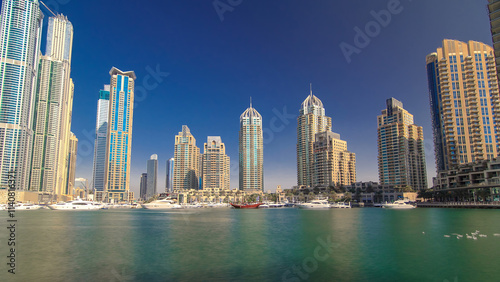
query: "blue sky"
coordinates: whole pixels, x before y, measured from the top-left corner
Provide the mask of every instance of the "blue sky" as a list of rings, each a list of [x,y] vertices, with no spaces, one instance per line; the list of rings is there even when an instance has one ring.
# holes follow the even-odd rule
[[[359,54],[353,54],[349,64],[340,47],[341,42],[354,45],[355,27],[363,29],[373,18],[370,12],[385,9],[396,0],[306,1],[293,0],[267,1],[255,0],[229,1],[236,5],[224,13],[222,22],[211,0],[201,1],[119,1],[84,1],[50,0],[46,4],[67,16],[74,26],[74,38],[72,71],[75,87],[72,130],[79,139],[77,176],[92,180],[93,139],[98,95],[104,84],[109,84],[109,70],[114,66],[125,71],[134,70],[137,76],[136,85],[148,90],[137,94],[133,128],[131,190],[138,192],[140,174],[146,171],[146,161],[155,152],[159,157],[159,190],[163,190],[165,179],[165,161],[173,156],[174,137],[186,123],[197,140],[200,149],[208,136],[221,136],[231,160],[231,188],[238,188],[237,168],[239,116],[248,107],[251,96],[254,107],[263,115],[265,132],[265,190],[274,190],[279,183],[286,188],[296,185],[296,118],[301,104],[309,92],[309,83],[313,84],[313,93],[323,101],[328,116],[332,117],[334,131],[348,142],[348,149],[357,154],[357,181],[378,180],[376,118],[385,105],[385,99],[393,97],[402,101],[405,108],[415,116],[415,123],[424,127],[428,177],[435,176],[435,171],[430,114],[425,64],[425,56],[440,46],[443,39],[474,40],[491,44],[486,1],[454,0],[401,0],[398,9],[386,26],[381,28],[364,48],[359,48]],[[144,80],[156,68],[162,75]]]

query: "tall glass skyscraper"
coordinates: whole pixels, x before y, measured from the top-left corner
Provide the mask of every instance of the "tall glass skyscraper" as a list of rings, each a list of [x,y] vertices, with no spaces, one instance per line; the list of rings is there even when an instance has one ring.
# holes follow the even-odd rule
[[[250,107],[246,109],[240,117],[239,146],[239,189],[245,191],[264,191],[263,166],[263,138],[262,117],[250,103]]]
[[[104,90],[100,90],[98,103],[97,108],[96,126],[95,133],[94,158],[93,161],[93,185],[92,189],[95,191],[104,191],[106,160],[107,138],[108,123],[109,115],[109,103],[110,85],[104,85]]]
[[[147,187],[147,173],[143,173],[141,174],[140,183],[140,193],[139,198],[142,200],[147,200],[148,198],[146,197]]]
[[[166,165],[166,178],[165,191],[166,193],[170,193],[173,192],[173,184],[174,166],[174,158],[171,158],[167,160]]]
[[[314,183],[315,168],[314,165],[314,149],[313,147],[317,133],[319,133],[331,130],[332,124],[330,117],[325,116],[325,110],[322,102],[314,95],[311,90],[310,94],[303,102],[299,113],[297,129],[297,170],[298,186],[313,187]]]
[[[425,160],[423,132],[422,127],[414,124],[413,116],[403,108],[403,103],[393,98],[386,100],[387,107],[377,119],[378,125],[378,157],[379,179],[381,185],[392,185],[398,188],[404,188],[408,187],[416,190],[427,189],[427,178]]]
[[[107,143],[106,158],[107,162],[106,169],[106,179],[105,183],[107,200],[114,202],[129,201],[130,181],[130,173],[132,138],[133,113],[134,99],[134,83],[136,76],[133,71],[124,72],[114,67],[110,71],[111,78],[109,102],[109,119],[107,137]]]
[[[426,59],[432,119],[437,171],[449,170],[458,165],[494,158],[498,156],[500,136],[498,130],[495,126],[495,121],[500,115],[500,104],[498,82],[493,48],[481,42],[470,41],[466,43],[454,40],[444,40],[442,47],[438,48],[436,52],[429,54]]]
[[[33,128],[34,134],[32,149],[30,184],[29,190],[33,191],[50,193],[56,195],[67,195],[68,177],[68,159],[71,134],[70,132],[74,85],[70,77],[73,31],[73,26],[65,16],[59,15],[49,19],[47,38],[46,54],[40,58],[34,108]]]
[[[36,84],[36,78],[38,66],[38,56],[40,48],[43,15],[39,7],[39,0],[3,0],[0,21],[0,82],[0,140],[0,189],[8,189],[8,174],[13,172],[15,176],[16,188],[28,190],[29,184],[30,161],[32,138],[33,105],[34,99],[33,90]]]
[[[147,186],[146,195],[147,199],[151,198],[157,194],[157,185],[158,163],[158,158],[157,154],[153,154],[147,162]]]

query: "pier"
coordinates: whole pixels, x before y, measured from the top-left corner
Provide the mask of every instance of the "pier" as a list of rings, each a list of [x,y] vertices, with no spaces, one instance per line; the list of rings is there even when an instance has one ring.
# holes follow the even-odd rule
[[[500,209],[500,202],[419,202],[418,204],[417,202],[417,207],[422,208],[453,208],[476,209]]]

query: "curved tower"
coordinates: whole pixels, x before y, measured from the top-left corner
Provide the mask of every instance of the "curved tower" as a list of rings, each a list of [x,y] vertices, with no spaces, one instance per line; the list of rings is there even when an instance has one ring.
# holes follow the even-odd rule
[[[239,148],[239,189],[243,191],[264,191],[263,180],[263,141],[262,120],[262,116],[253,108],[251,102],[250,107],[246,109],[244,113],[240,117]]]

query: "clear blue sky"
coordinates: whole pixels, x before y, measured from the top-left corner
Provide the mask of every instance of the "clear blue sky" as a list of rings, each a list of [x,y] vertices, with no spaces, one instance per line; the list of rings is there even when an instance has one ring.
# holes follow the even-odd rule
[[[137,76],[136,86],[149,88],[146,95],[136,93],[138,102],[134,114],[132,153],[131,190],[138,192],[140,174],[146,171],[146,160],[155,152],[159,157],[159,191],[163,190],[165,179],[165,161],[173,156],[174,138],[184,124],[188,125],[201,149],[208,135],[220,136],[226,144],[233,168],[231,172],[231,188],[238,187],[238,142],[239,116],[248,106],[251,96],[255,108],[263,115],[265,129],[265,190],[274,190],[279,183],[286,188],[296,185],[296,118],[280,120],[275,112],[297,115],[301,104],[309,92],[309,83],[313,83],[313,93],[324,102],[327,115],[332,117],[334,131],[348,142],[348,149],[357,154],[357,181],[378,180],[376,118],[385,105],[385,99],[394,97],[402,101],[405,108],[415,116],[415,123],[424,127],[428,177],[435,176],[435,170],[425,62],[425,56],[439,47],[443,39],[475,40],[491,44],[486,1],[454,0],[400,0],[402,12],[393,15],[389,24],[381,30],[361,52],[353,55],[351,63],[347,62],[339,46],[343,42],[354,45],[355,27],[364,28],[373,18],[370,12],[388,8],[389,0],[312,1],[292,0],[270,1],[244,0],[230,11],[224,13],[222,22],[211,0],[201,1],[119,1],[72,1],[52,0],[47,4],[61,2],[55,10],[67,15],[74,26],[74,40],[72,70],[75,87],[72,130],[79,139],[77,176],[92,180],[93,136],[99,90],[110,81],[108,71],[114,66],[125,71],[134,70]],[[149,68],[154,69],[170,73],[154,86],[154,80],[144,82]],[[273,116],[277,122],[271,126]]]

